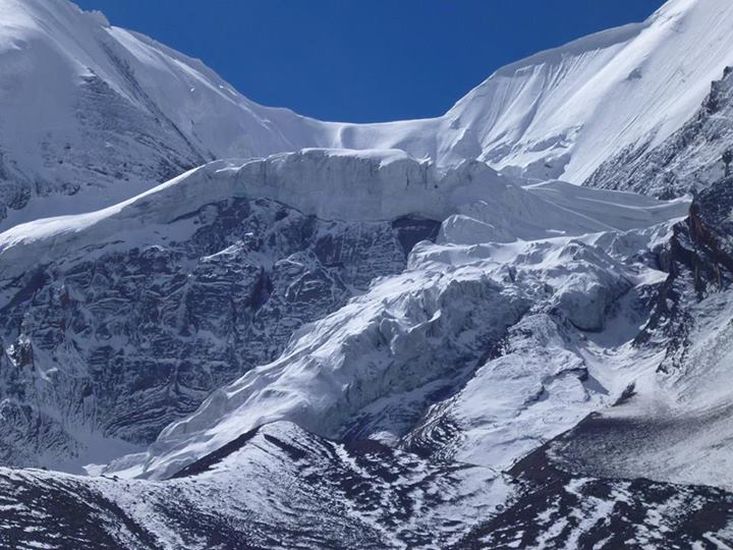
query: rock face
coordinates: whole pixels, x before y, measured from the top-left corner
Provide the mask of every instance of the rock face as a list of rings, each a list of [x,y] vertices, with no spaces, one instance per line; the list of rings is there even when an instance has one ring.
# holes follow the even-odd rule
[[[643,343],[660,333],[672,338],[672,346],[684,348],[691,343],[685,340],[694,321],[689,310],[705,299],[718,296],[728,288],[733,272],[733,249],[730,238],[733,233],[733,221],[729,215],[733,210],[733,179],[729,178],[718,181],[697,195],[690,207],[689,217],[674,226],[672,237],[659,254],[659,262],[669,274],[658,295],[650,321],[638,339]]]
[[[670,198],[701,190],[725,176],[725,165],[722,159],[724,152],[733,148],[733,129],[729,121],[733,111],[733,74],[728,66],[722,78],[713,82],[709,94],[696,114],[681,128],[661,143],[655,146],[648,142],[640,147],[629,147],[603,163],[584,183],[591,187],[632,191],[664,198]]]
[[[733,272],[733,246],[730,239],[733,234],[733,220],[730,215],[733,210],[733,178],[727,178],[718,182],[708,189],[702,192],[692,203],[687,224],[689,237],[701,258],[701,268],[707,268],[709,278],[711,269],[715,274],[715,280],[722,286],[724,276],[730,277]],[[703,258],[708,260],[704,263]]]
[[[413,243],[437,235],[437,222],[406,218],[388,222],[325,222],[269,200],[232,199],[202,205],[166,227],[174,234],[184,226],[191,234],[180,240],[155,235],[145,243],[101,241],[93,254],[49,262],[20,277],[3,282],[2,340],[6,351],[0,371],[3,418],[14,419],[12,432],[3,437],[2,462],[13,465],[55,465],[88,454],[84,432],[138,444],[150,443],[168,423],[194,410],[209,393],[254,367],[280,355],[294,330],[341,307],[353,294],[365,291],[373,278],[402,271]]]

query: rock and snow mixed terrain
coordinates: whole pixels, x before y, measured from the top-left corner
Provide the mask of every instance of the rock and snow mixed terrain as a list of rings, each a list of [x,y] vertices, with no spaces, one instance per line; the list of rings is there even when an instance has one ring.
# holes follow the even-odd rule
[[[111,208],[88,214],[41,220],[17,226],[0,235],[0,282],[4,299],[3,337],[7,350],[2,377],[3,414],[15,426],[4,435],[4,464],[75,468],[105,458],[92,455],[101,438],[138,445],[149,444],[169,423],[192,411],[209,393],[251,369],[279,357],[295,329],[335,312],[324,328],[309,327],[301,343],[294,339],[280,362],[291,372],[292,355],[312,358],[315,348],[336,349],[366,330],[364,349],[354,351],[357,373],[345,373],[341,386],[364,385],[368,394],[347,396],[352,414],[381,396],[371,379],[360,380],[361,356],[373,353],[370,332],[375,329],[388,344],[386,369],[394,367],[391,340],[412,324],[428,323],[435,314],[448,332],[433,344],[441,367],[476,362],[527,309],[561,308],[574,325],[592,331],[602,328],[606,308],[646,274],[631,273],[604,252],[611,231],[637,231],[685,213],[685,201],[662,203],[624,193],[589,190],[558,182],[522,187],[480,163],[466,163],[441,175],[431,165],[397,152],[347,153],[343,151],[307,150],[239,164],[215,162]],[[471,373],[432,372],[422,363],[416,381],[400,370],[379,374],[380,384],[414,390],[428,383],[451,386]],[[469,340],[462,314],[453,320],[449,308],[479,307],[484,299],[486,311],[473,321],[478,331]],[[341,398],[340,392],[319,388],[296,376],[285,391]],[[421,360],[429,342],[417,339],[404,350],[408,363]],[[300,425],[305,422],[299,401],[284,397],[266,401],[298,411]],[[438,351],[449,346],[460,333],[467,344],[439,359]],[[335,194],[341,183],[350,201],[326,203],[322,198]],[[440,241],[434,248],[419,243],[404,274],[409,250],[425,238]],[[205,447],[209,452],[233,436],[226,430]],[[259,378],[253,383],[277,398],[274,380],[263,385]],[[278,201],[290,188],[297,210]],[[428,403],[419,391],[414,397],[416,411]],[[209,401],[217,411],[224,392],[216,392]],[[234,420],[241,433],[257,426]],[[516,288],[502,289],[508,275],[516,280]],[[267,419],[267,404],[254,406]],[[387,275],[396,276],[371,285],[371,281]],[[593,231],[587,242],[573,240]],[[347,306],[348,298],[363,294]]]
[[[720,79],[713,81],[710,92],[696,114],[675,133],[658,145],[650,145],[636,150],[628,147],[603,163],[585,183],[590,186],[604,188],[630,190],[667,198],[697,192],[725,176],[725,166],[722,160],[724,152],[731,149],[733,141],[730,124],[731,112],[733,108],[733,78],[730,66],[726,67]]]
[[[390,220],[325,220],[273,200],[265,191],[260,160],[236,169],[216,163],[172,181],[140,197],[96,213],[40,221],[18,226],[4,233],[0,247],[4,311],[2,329],[6,352],[2,360],[2,414],[13,426],[3,435],[2,458],[4,463],[78,469],[86,463],[112,458],[93,456],[101,437],[139,445],[149,444],[168,423],[193,410],[213,390],[279,355],[294,330],[343,306],[350,296],[366,291],[372,278],[403,271],[412,244],[438,235],[439,221],[399,215]],[[335,157],[356,175],[359,167],[376,175],[384,171],[404,195],[405,179],[425,172],[419,162],[388,163],[388,154],[380,160]],[[321,151],[267,160],[272,180],[283,162],[311,171],[324,161]],[[319,181],[329,187],[346,173],[329,164]]]
[[[197,463],[182,475],[164,482],[86,478],[39,471],[0,470],[0,504],[4,521],[0,523],[0,540],[6,547],[21,548],[225,548],[365,548],[495,548],[692,547],[696,542],[709,549],[731,539],[725,524],[733,499],[728,493],[709,487],[682,487],[644,480],[618,481],[585,477],[577,480],[549,466],[543,453],[534,454],[505,475],[479,466],[425,458],[371,442],[339,444],[314,436],[291,424],[277,422],[245,435],[210,460]]]
[[[202,64],[138,34],[111,26],[102,15],[85,13],[65,0],[0,0],[0,311],[0,548],[51,548],[719,548],[733,545],[732,402],[725,378],[730,364],[733,180],[724,178],[720,158],[732,133],[733,5],[726,0],[672,0],[645,22],[601,33],[500,69],[441,118],[369,125],[321,122],[251,103]]]
[[[637,326],[644,320],[633,311],[642,295],[663,278],[643,252],[661,240],[668,225],[646,226],[684,212],[685,203],[621,209],[626,224],[636,217],[640,229],[499,243],[454,244],[440,234],[438,244],[419,243],[410,255],[408,268],[400,275],[379,279],[369,290],[334,313],[296,333],[279,360],[251,371],[231,386],[215,392],[194,415],[165,429],[135,474],[164,477],[245,432],[274,420],[290,420],[322,436],[335,439],[374,438],[397,442],[419,427],[420,439],[430,438],[433,426],[460,418],[477,431],[459,430],[463,442],[450,452],[503,468],[543,438],[567,429],[605,399],[617,399],[645,354],[626,355],[625,340],[635,334],[624,325]],[[535,189],[517,188],[486,200],[498,202],[507,214],[512,202],[501,200],[506,195],[527,194],[524,204],[532,204]],[[460,224],[473,228],[479,221],[464,215],[451,219],[453,230],[466,239]],[[608,338],[610,345],[582,341],[582,332],[596,331]],[[535,217],[537,225],[553,229],[553,203],[545,202],[546,223]],[[618,370],[629,369],[617,383],[611,359],[616,351],[620,354]],[[620,319],[607,320],[609,313],[621,300],[633,310],[619,310]],[[594,221],[605,228],[614,225],[616,212],[609,207],[610,215]],[[573,229],[573,216],[567,215],[567,226],[554,226],[558,234]],[[629,199],[629,195],[617,193],[617,204]],[[628,241],[634,242],[633,254],[640,258],[629,257]]]

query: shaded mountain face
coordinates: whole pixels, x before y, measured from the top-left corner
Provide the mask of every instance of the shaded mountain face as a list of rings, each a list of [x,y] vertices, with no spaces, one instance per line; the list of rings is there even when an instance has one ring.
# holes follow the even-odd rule
[[[85,232],[93,234],[83,246],[68,247],[61,253],[47,252],[45,260],[27,269],[19,264],[4,270],[2,332],[5,352],[1,372],[2,415],[8,424],[2,438],[2,462],[7,465],[55,467],[76,470],[88,462],[113,457],[94,454],[104,439],[140,445],[150,444],[166,425],[193,411],[211,391],[241,376],[245,371],[280,356],[293,332],[345,305],[350,297],[366,291],[373,279],[404,270],[407,254],[416,242],[436,238],[440,222],[406,216],[385,222],[324,221],[268,199],[230,198],[212,202],[205,178],[200,183],[198,202],[193,194],[165,223],[144,225],[138,216],[130,217],[135,230],[107,234],[93,226]],[[138,207],[153,211],[166,203],[158,197]],[[64,247],[58,237],[49,239],[56,249]]]
[[[592,187],[633,191],[664,198],[670,198],[698,192],[725,176],[724,153],[733,147],[730,119],[733,108],[733,74],[728,66],[722,78],[713,82],[709,94],[695,115],[675,133],[658,145],[648,142],[639,148],[628,147],[606,161],[586,180],[585,185]]]
[[[282,355],[211,395],[194,414],[167,427],[145,454],[116,461],[109,470],[128,475],[164,478],[248,431],[275,420],[288,420],[324,437],[339,440],[371,438],[424,453],[458,457],[468,462],[503,468],[551,434],[563,432],[595,408],[618,397],[633,376],[649,367],[654,357],[629,346],[648,313],[648,296],[664,277],[654,260],[654,251],[676,217],[687,211],[685,202],[665,203],[622,193],[587,190],[560,183],[523,187],[486,170],[478,172],[456,172],[420,185],[415,205],[439,192],[449,199],[437,203],[458,205],[442,224],[437,243],[421,242],[412,249],[405,272],[373,281],[367,291],[295,334]],[[383,159],[379,163],[384,174],[399,174],[398,179],[373,178],[370,194],[389,194],[391,186],[404,193],[410,169],[401,172]],[[451,182],[470,180],[488,192],[484,200],[475,200],[473,187],[453,187]],[[27,245],[43,249],[44,238],[7,247],[3,255],[17,254]],[[302,190],[302,197],[330,184],[325,179],[303,179],[315,187]],[[309,151],[295,165],[307,158],[321,162],[323,151]],[[194,186],[197,180],[188,178],[179,183]],[[236,180],[249,170],[231,173]],[[331,158],[341,162],[340,152]]]

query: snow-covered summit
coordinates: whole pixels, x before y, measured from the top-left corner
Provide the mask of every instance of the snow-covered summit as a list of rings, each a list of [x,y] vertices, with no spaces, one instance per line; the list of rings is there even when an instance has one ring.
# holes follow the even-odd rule
[[[113,27],[102,15],[84,12],[66,0],[0,0],[0,153],[0,204],[4,227],[43,217],[87,212],[125,200],[187,170],[214,159],[258,157],[310,147],[402,150],[416,158],[430,158],[438,166],[455,166],[464,161],[480,159],[493,167],[544,179],[559,178],[579,184],[603,162],[624,148],[634,149],[663,141],[691,116],[725,66],[733,63],[733,6],[722,0],[672,0],[644,23],[600,33],[499,69],[440,118],[372,124],[323,122],[303,117],[285,109],[267,108],[248,100],[203,64],[135,32]]]
[[[733,64],[733,4],[725,0],[671,0],[644,23],[622,27],[584,38],[501,69],[461,100],[446,116],[475,140],[476,155],[497,168],[516,167],[539,177],[561,177],[576,184],[584,181],[603,160],[626,147],[634,149],[661,142],[692,116],[708,92],[711,81],[719,78],[726,65]]]
[[[139,193],[186,170],[217,158],[257,156],[301,147],[316,142],[303,119],[287,110],[267,109],[250,102],[199,61],[187,57],[137,33],[111,26],[102,15],[84,12],[66,0],[0,0],[0,8],[0,185],[3,214],[11,217],[4,225],[50,215],[78,213],[109,205]]]

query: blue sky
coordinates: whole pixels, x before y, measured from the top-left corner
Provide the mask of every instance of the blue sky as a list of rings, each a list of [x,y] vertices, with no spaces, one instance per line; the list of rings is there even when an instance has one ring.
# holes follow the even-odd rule
[[[362,122],[428,117],[442,114],[466,92],[504,64],[595,31],[644,19],[662,4],[664,0],[75,0],[82,8],[103,10],[113,24],[141,31],[185,53],[202,59],[249,98],[267,105],[289,107],[297,112],[323,119]]]

